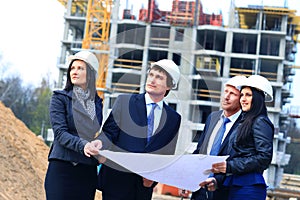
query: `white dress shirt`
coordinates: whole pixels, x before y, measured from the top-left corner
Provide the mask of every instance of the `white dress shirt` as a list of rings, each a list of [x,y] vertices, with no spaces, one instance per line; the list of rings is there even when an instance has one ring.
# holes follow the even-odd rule
[[[155,131],[158,127],[159,125],[162,112],[163,105],[163,101],[156,102],[157,106],[154,111],[154,124],[153,133],[151,134],[155,133]],[[146,92],[145,97],[147,112],[147,117],[148,117],[151,111],[152,107],[151,103],[155,103],[150,97],[148,93],[147,94]]]

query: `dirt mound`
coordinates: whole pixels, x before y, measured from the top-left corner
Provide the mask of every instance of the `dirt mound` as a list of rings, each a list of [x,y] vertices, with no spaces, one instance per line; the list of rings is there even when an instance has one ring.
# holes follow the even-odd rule
[[[22,121],[16,118],[12,111],[8,108],[4,106],[2,102],[0,102],[0,175],[0,200],[45,200],[44,181],[48,163],[47,159],[49,150],[49,147],[45,144],[43,140],[30,131]],[[101,200],[101,194],[98,190],[95,200]]]
[[[12,111],[8,108],[4,106],[2,102],[0,102],[0,200],[45,200],[44,181],[48,163],[47,159],[49,150],[49,147],[45,144],[43,140],[30,131],[22,121],[16,118]],[[168,196],[154,194],[153,199],[176,199]],[[95,200],[101,200],[101,192],[97,191],[95,198]]]
[[[0,180],[0,199],[6,200],[25,199],[31,200],[35,199],[40,200],[45,199],[44,185],[44,178],[48,163],[47,158],[49,147],[44,142],[28,129],[24,123],[16,118],[11,110],[7,108],[0,102]]]

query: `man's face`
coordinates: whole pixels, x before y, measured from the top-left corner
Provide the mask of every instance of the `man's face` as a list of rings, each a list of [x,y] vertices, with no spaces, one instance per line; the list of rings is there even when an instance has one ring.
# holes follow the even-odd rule
[[[224,92],[222,99],[221,106],[222,104],[222,109],[227,112],[231,115],[235,113],[239,110],[240,110],[240,91],[234,87],[226,84]]]
[[[146,92],[149,93],[150,96],[155,96],[156,98],[161,97],[163,98],[167,90],[170,90],[170,87],[167,86],[167,75],[162,71],[154,69],[151,69],[148,74],[146,84]]]

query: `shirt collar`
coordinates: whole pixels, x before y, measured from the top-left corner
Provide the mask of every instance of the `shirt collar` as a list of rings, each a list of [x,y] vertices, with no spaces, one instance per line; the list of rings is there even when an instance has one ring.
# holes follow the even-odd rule
[[[154,103],[152,99],[150,97],[148,93],[145,93],[145,99],[146,105],[150,105],[148,104]],[[163,106],[163,100],[160,101],[156,103],[161,110]]]
[[[229,120],[234,123],[237,119],[241,113],[242,112],[240,109],[239,111],[227,118],[231,119]],[[224,116],[225,118],[224,112],[223,112],[221,116],[221,120]]]

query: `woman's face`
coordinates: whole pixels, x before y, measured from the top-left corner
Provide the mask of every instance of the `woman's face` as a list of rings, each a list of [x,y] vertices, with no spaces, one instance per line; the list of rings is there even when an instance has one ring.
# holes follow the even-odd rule
[[[87,66],[85,62],[80,60],[74,60],[71,66],[70,74],[71,82],[75,85],[84,89],[86,89],[86,73],[87,75],[86,68]]]
[[[241,90],[240,99],[240,103],[243,111],[247,112],[248,111],[251,109],[252,101],[252,92],[250,88],[251,87],[245,87]]]

